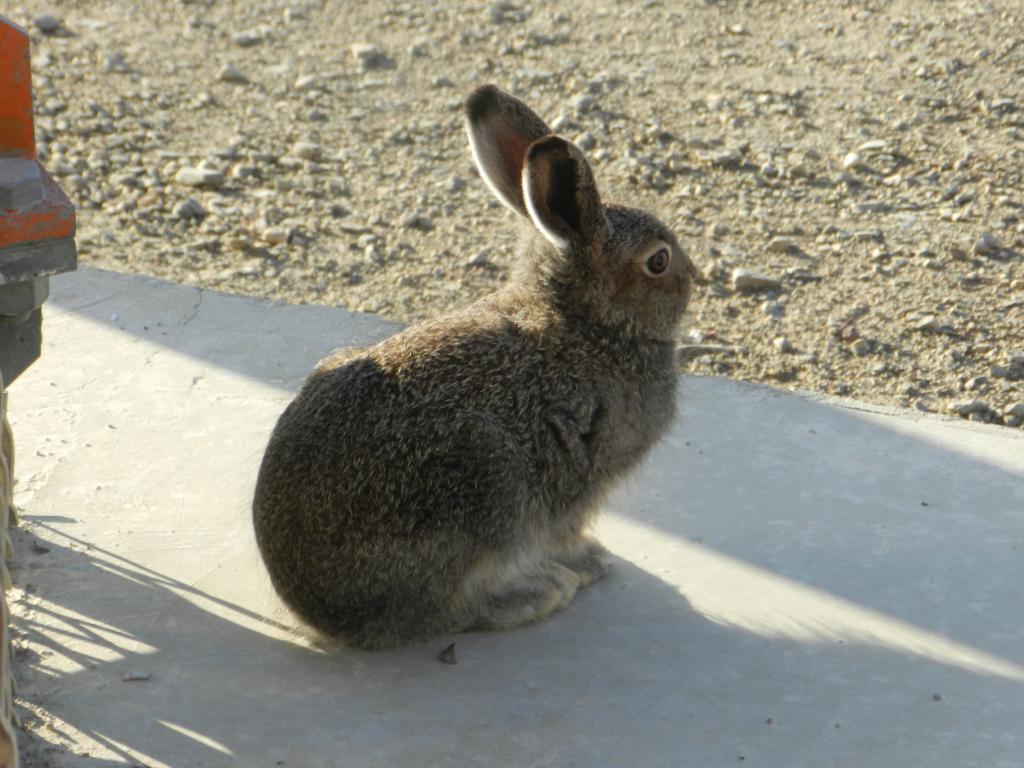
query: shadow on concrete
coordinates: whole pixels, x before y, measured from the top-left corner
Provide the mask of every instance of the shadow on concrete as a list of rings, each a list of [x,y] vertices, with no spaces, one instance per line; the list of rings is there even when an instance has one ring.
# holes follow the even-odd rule
[[[16,611],[28,645],[48,652],[20,660],[30,670],[23,696],[114,764],[219,766],[452,765],[606,766],[997,765],[1020,758],[1019,723],[1024,716],[1024,623],[1020,619],[1024,493],[1024,441],[1005,430],[895,415],[728,381],[687,378],[680,424],[636,477],[611,499],[599,535],[620,558],[611,577],[580,594],[567,611],[542,624],[507,633],[459,635],[455,668],[435,660],[447,640],[392,652],[321,654],[288,637],[266,600],[231,599],[199,589],[200,575],[178,578],[114,541],[108,546],[66,532],[71,524],[25,511],[26,528],[16,533],[16,580],[29,594]],[[365,343],[390,332],[375,319],[317,307],[265,307],[246,299],[209,295],[140,278],[111,278],[90,270],[68,290],[55,292],[55,304],[100,325],[123,327],[126,349],[142,340],[194,361],[172,375],[188,378],[219,367],[277,388],[285,400],[314,362],[336,346]],[[238,568],[239,594],[261,573]],[[222,449],[210,443],[186,469],[201,476],[203,453]],[[151,672],[149,681],[121,682],[132,669]],[[239,463],[238,471],[255,471],[256,454]],[[214,550],[209,566],[230,562]],[[79,765],[67,754],[54,765]],[[149,281],[159,292],[134,290]]]

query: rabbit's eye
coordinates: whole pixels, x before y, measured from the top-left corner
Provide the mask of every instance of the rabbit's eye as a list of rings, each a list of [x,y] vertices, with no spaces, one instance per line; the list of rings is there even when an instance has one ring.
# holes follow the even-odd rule
[[[644,265],[644,271],[651,276],[658,276],[664,273],[668,266],[670,257],[667,249],[663,248],[648,257]]]

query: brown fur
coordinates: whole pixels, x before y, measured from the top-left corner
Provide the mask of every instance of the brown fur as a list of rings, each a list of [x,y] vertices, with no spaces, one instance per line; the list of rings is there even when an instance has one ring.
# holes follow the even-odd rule
[[[508,287],[451,316],[409,328],[367,350],[343,350],[322,361],[278,421],[260,468],[253,508],[258,544],[275,588],[289,607],[316,629],[356,647],[379,648],[473,628],[505,628],[537,620],[567,605],[578,587],[594,582],[608,570],[607,553],[584,533],[601,497],[643,458],[671,421],[675,407],[674,330],[689,297],[692,267],[666,227],[642,211],[602,205],[583,155],[567,141],[550,136],[542,121],[514,98],[490,86],[475,91],[467,103],[471,142],[490,185],[512,209],[529,218],[527,195],[535,195],[536,226],[548,232],[527,237],[519,269]],[[641,270],[645,250],[659,242],[672,251],[669,273],[654,279]],[[518,156],[541,187],[508,176],[511,156]]]

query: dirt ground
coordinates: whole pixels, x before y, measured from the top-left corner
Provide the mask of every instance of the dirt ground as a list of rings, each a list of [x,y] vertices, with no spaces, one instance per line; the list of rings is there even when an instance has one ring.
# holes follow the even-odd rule
[[[81,262],[284,301],[335,304],[411,322],[459,307],[502,284],[516,258],[516,228],[474,171],[461,123],[461,103],[474,86],[491,81],[520,96],[589,154],[605,198],[647,207],[671,222],[708,279],[698,290],[680,339],[680,368],[942,412],[1014,427],[1024,422],[1024,51],[1024,8],[1017,0],[737,2],[680,1],[539,3],[511,2],[241,2],[232,0],[26,2],[11,15],[32,29],[39,153],[79,207]],[[762,288],[744,288],[739,269],[763,274]]]

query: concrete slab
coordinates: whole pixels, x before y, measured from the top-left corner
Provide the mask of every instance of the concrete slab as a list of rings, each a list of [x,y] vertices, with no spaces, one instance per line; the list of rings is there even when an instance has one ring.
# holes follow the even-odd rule
[[[16,534],[15,613],[20,634],[20,695],[33,705],[33,726],[67,751],[49,755],[53,765],[240,766],[736,766],[1020,766],[1024,750],[1024,630],[1020,591],[1024,580],[1024,441],[1020,432],[798,395],[716,379],[688,378],[683,385],[681,421],[640,473],[610,501],[598,533],[618,558],[613,573],[548,622],[513,632],[456,636],[457,666],[435,659],[448,640],[382,653],[319,653],[292,636],[257,561],[248,516],[254,473],[273,422],[314,361],[336,346],[368,342],[393,330],[377,319],[328,308],[282,306],[85,269],[57,280],[47,310],[45,352],[11,392],[24,525]]]

